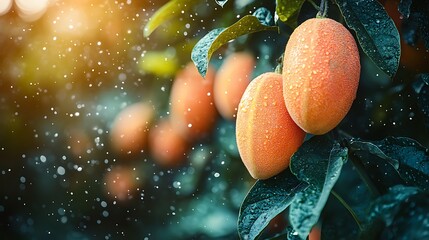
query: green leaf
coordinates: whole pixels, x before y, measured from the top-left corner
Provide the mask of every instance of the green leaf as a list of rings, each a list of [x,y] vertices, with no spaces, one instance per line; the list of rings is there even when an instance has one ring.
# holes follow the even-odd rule
[[[386,155],[399,161],[399,165],[398,170],[400,177],[404,180],[406,184],[410,185],[417,186],[424,190],[429,190],[429,154],[428,150],[415,140],[409,138],[401,137],[389,137],[381,141],[374,142]]]
[[[291,203],[297,193],[308,187],[308,184],[300,181],[287,169],[275,177],[265,180],[260,180],[256,182],[244,200],[240,209],[238,224],[238,230],[242,239],[254,239],[259,235],[272,219],[287,208]]]
[[[362,230],[367,218],[367,211],[369,206],[373,199],[369,190],[366,186],[364,181],[362,181],[360,173],[355,165],[351,155],[353,154],[349,151],[349,159],[347,163],[343,165],[340,177],[338,180],[324,209],[320,220],[322,223],[322,234],[321,239],[358,239],[359,234]],[[376,239],[374,238],[364,238],[367,239]]]
[[[402,22],[401,29],[401,36],[404,41],[408,44],[413,46],[418,44],[419,40],[423,40],[426,49],[429,49],[429,1],[411,1],[412,3],[408,1],[402,0],[399,5],[398,9],[405,17]],[[410,5],[408,9],[406,8]]]
[[[356,33],[357,38],[363,50],[381,70],[383,70],[388,76],[393,77],[398,69],[400,54],[400,37],[397,29],[394,24],[393,20],[389,17],[382,5],[377,0],[335,0],[349,28],[353,29]]]
[[[332,197],[328,202],[328,203],[324,210],[323,219],[321,219],[322,223],[321,235],[321,239],[360,239],[356,236],[358,236],[360,231],[357,224],[355,224],[355,221],[349,211],[339,202],[335,200],[331,201]],[[363,201],[367,201],[367,196],[364,196]],[[376,239],[374,238],[363,238],[366,239]]]
[[[247,15],[232,25],[226,28],[221,28],[215,29],[211,31],[202,38],[194,47],[192,52],[191,57],[201,75],[205,77],[208,66],[211,56],[217,49],[231,40],[235,39],[243,35],[260,31],[269,30],[278,30],[278,27],[272,26],[267,26],[262,24],[255,16]]]
[[[139,61],[139,70],[146,73],[150,73],[161,77],[165,77],[172,76],[176,73],[179,68],[179,62],[174,50],[173,52],[171,48],[164,51],[149,51],[142,55]]]
[[[408,198],[404,199],[400,205],[400,207],[396,213],[391,225],[387,225],[387,226],[381,234],[380,239],[429,239],[429,194],[426,192],[419,192],[415,194],[411,194]],[[397,202],[389,204],[398,204]]]
[[[367,142],[359,141],[351,141],[349,146],[351,151],[357,154],[362,161],[370,176],[379,187],[387,188],[397,184],[405,184],[413,186],[417,186],[425,190],[429,190],[429,153],[427,149],[413,139],[401,137],[389,137],[380,141]]]
[[[376,145],[374,143],[362,141],[351,140],[350,144],[351,150],[367,151],[367,152],[380,158],[385,160],[397,170],[399,166],[399,162],[397,160],[393,159],[388,156]]]
[[[425,73],[427,74],[420,74],[416,76],[417,78],[415,82],[413,83],[413,87],[415,92],[417,105],[420,111],[416,111],[422,114],[427,129],[428,127],[429,129],[429,73]]]
[[[402,16],[405,16],[403,17],[408,18],[410,14],[410,8],[412,4],[412,0],[401,0],[398,6],[398,9]]]
[[[395,216],[400,208],[400,204],[412,195],[417,194],[420,190],[415,187],[408,187],[400,185],[396,185],[391,188],[388,193],[380,197],[374,201],[370,209],[369,220],[371,223],[376,218],[382,218],[384,222],[388,225],[392,223]]]
[[[305,0],[277,0],[276,11],[277,14],[279,18],[282,22],[284,22],[290,26],[293,27],[295,26],[297,21],[296,21],[300,10]]]
[[[427,230],[429,227],[429,195],[427,192],[423,192],[418,188],[398,185],[391,188],[388,193],[376,199],[370,207],[368,216],[369,222],[368,226],[371,228],[376,225],[381,221],[383,229],[379,229],[377,234],[379,239],[428,239],[429,233]]]
[[[289,215],[291,224],[302,239],[306,238],[310,232],[312,227],[316,224],[323,209],[327,201],[331,191],[340,175],[343,164],[347,159],[348,152],[346,148],[336,144],[329,140],[327,136],[317,136],[304,143],[291,159],[291,171],[297,175],[298,179],[307,182],[310,186],[302,192],[298,192],[290,206]]]
[[[144,28],[144,36],[147,37],[158,27],[163,23],[183,13],[181,12],[183,11],[187,12],[189,11],[193,8],[194,4],[198,2],[198,0],[171,0],[156,11],[149,20],[146,24]]]

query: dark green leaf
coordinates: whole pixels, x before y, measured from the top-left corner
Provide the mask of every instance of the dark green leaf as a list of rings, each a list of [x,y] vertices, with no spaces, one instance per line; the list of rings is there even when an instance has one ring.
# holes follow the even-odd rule
[[[400,208],[396,214],[395,218],[393,219],[392,224],[385,229],[381,234],[380,239],[429,239],[429,194],[426,192],[420,192],[410,196],[402,202]]]
[[[384,188],[398,184],[405,184],[419,187],[429,191],[429,154],[427,149],[414,140],[412,139],[400,137],[389,137],[381,141],[366,142],[360,141],[351,141],[349,146],[351,151],[357,155],[361,160],[375,184]],[[381,150],[383,154],[379,154]]]
[[[350,142],[350,146],[352,150],[366,151],[384,160],[385,160],[397,170],[399,166],[399,162],[397,160],[393,159],[388,156],[376,145],[370,142],[358,141],[353,140]]]
[[[404,41],[408,44],[413,46],[417,45],[420,39],[424,42],[426,48],[429,49],[429,1],[413,1],[409,10],[409,17],[404,19],[403,19],[401,27],[401,36]]]
[[[392,223],[395,216],[400,208],[400,204],[412,195],[419,193],[419,189],[415,187],[408,187],[400,185],[396,185],[391,188],[387,194],[383,195],[374,201],[371,207],[370,206],[369,222],[373,222],[375,218],[382,218],[386,225],[390,225]]]
[[[310,184],[318,188],[322,188],[324,186],[327,173],[328,166],[333,159],[329,160],[332,154],[332,158],[337,157],[346,157],[343,159],[345,161],[347,157],[347,152],[343,155],[344,148],[339,147],[331,140],[325,135],[322,136],[315,136],[303,143],[299,150],[292,156],[290,166],[291,172],[295,174],[297,178]]]
[[[326,206],[324,212],[323,219],[321,219],[322,223],[321,234],[321,239],[326,239],[339,240],[337,239],[345,240],[358,239],[359,231],[360,231],[353,218],[351,214],[347,210],[340,202],[333,200],[331,202],[332,196]]]
[[[417,75],[417,80],[413,83],[413,87],[415,91],[417,94],[421,94],[421,91],[425,89],[423,88],[429,86],[429,73],[425,73],[427,74],[421,74]]]
[[[386,228],[380,232],[380,239],[427,239],[429,236],[428,226],[429,228],[429,198],[427,192],[421,192],[419,188],[413,187],[408,187],[399,185],[391,188],[388,193],[380,197],[374,201],[369,210],[369,226],[380,221],[383,223]]]
[[[238,224],[238,231],[242,239],[255,239],[263,230],[274,217],[286,209],[291,203],[297,193],[308,187],[308,184],[300,181],[287,169],[275,177],[265,180],[260,180],[256,182],[244,200],[240,209]]]
[[[410,185],[417,186],[425,190],[429,190],[429,156],[428,149],[425,148],[415,140],[409,138],[399,137],[390,137],[378,142],[374,142],[386,155],[399,161],[399,166],[398,170],[401,177],[406,183]]]
[[[400,37],[397,29],[394,24],[393,20],[389,17],[382,5],[377,0],[336,0],[336,3],[339,7],[348,26],[356,32],[357,38],[363,50],[381,70],[391,77],[395,75],[399,65],[400,51]]]
[[[340,175],[343,164],[347,159],[347,148],[342,147],[338,144],[334,144],[325,136],[317,136],[304,143],[298,151],[294,155],[291,160],[291,171],[295,173],[299,179],[311,184],[308,188],[297,194],[290,207],[289,214],[291,224],[298,233],[301,238],[305,239],[308,235],[312,227],[316,224],[329,196],[332,189]]]
[[[350,158],[354,161],[354,165],[359,165],[359,162],[362,163],[362,170],[364,170],[369,179],[367,180],[371,183],[367,183],[370,190],[373,195],[382,194],[386,193],[390,187],[399,184],[405,184],[405,182],[400,178],[397,165],[399,165],[398,161],[390,158],[389,156],[385,157],[380,157],[379,154],[374,154],[373,147],[377,148],[381,151],[378,146],[371,142],[359,142],[360,146],[359,148],[354,140],[349,146],[350,154],[349,152]],[[362,176],[365,178],[365,175]]]
[[[296,21],[300,10],[305,0],[277,0],[276,11],[277,14],[282,22],[284,22],[290,26],[293,27],[295,26],[297,21]]]
[[[367,218],[367,210],[369,205],[372,201],[370,192],[361,178],[360,174],[357,170],[352,161],[349,160],[342,168],[340,177],[337,181],[337,183],[334,188],[335,194],[332,193],[323,211],[322,219],[319,220],[322,222],[322,239],[357,239],[362,226]],[[366,238],[370,240],[375,238]]]
[[[429,128],[429,74],[420,74],[417,76],[417,80],[413,83],[413,88],[414,88],[417,100],[417,105],[420,111],[419,111],[423,116],[426,127],[427,128]]]
[[[349,151],[349,159],[348,163],[343,166],[340,177],[337,181],[338,183],[335,187],[335,191],[337,195],[341,196],[342,200],[351,208],[356,215],[356,218],[362,223],[367,217],[367,209],[371,201],[371,194],[370,190],[362,179],[360,173],[357,168],[350,159],[352,154]],[[340,206],[344,204],[337,199],[336,197],[334,203],[339,202],[341,205],[337,207],[346,208],[345,206]],[[349,224],[358,225],[353,222],[356,220],[351,220],[353,221]],[[327,213],[325,209],[323,213]],[[335,209],[333,213],[335,216]]]
[[[144,36],[147,37],[159,26],[163,23],[181,14],[182,10],[183,11],[187,12],[191,10],[194,4],[198,2],[198,0],[171,0],[156,11],[149,20],[146,24],[144,28]]]
[[[278,27],[271,26],[267,26],[261,23],[255,16],[247,15],[242,18],[238,21],[232,25],[226,28],[221,28],[215,29],[210,32],[201,39],[194,47],[192,52],[191,57],[201,75],[205,77],[209,62],[212,54],[221,46],[225,44],[231,40],[235,39],[243,35],[260,31],[269,30],[278,30]]]
[[[402,16],[405,16],[403,17],[408,18],[410,14],[410,9],[412,2],[412,0],[401,0],[398,6],[398,9]]]

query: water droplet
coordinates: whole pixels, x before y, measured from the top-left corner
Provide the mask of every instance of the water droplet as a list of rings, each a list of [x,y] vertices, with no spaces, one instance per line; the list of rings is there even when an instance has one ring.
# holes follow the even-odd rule
[[[65,168],[61,166],[60,165],[57,169],[57,173],[60,175],[64,175],[65,173]]]

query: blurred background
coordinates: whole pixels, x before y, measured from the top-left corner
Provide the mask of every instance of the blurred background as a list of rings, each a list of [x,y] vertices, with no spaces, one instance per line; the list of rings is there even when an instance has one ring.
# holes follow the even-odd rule
[[[208,135],[191,142],[176,164],[164,164],[156,161],[152,154],[155,150],[145,147],[130,150],[123,133],[137,124],[144,133],[170,115],[170,93],[175,77],[189,62],[192,46],[211,29],[228,26],[263,5],[274,13],[275,2],[243,1],[229,2],[223,9],[213,1],[202,1],[183,11],[181,16],[163,24],[149,38],[142,35],[148,18],[167,1],[49,0],[0,0],[0,239],[237,239],[236,223],[240,204],[254,182],[240,160],[235,142],[234,120],[228,120],[216,115],[215,122]],[[352,136],[370,139],[380,139],[388,135],[413,137],[428,147],[427,114],[421,112],[426,100],[418,94],[425,89],[423,84],[417,93],[412,86],[416,73],[423,70],[401,65],[399,74],[391,81],[362,53],[362,75],[359,95],[351,112],[342,123],[341,129]],[[272,32],[264,32],[241,37],[215,53],[211,61],[216,71],[226,56],[233,52],[244,51],[252,53],[258,63],[251,76],[274,70],[289,35]],[[299,22],[316,14],[310,4],[305,4]],[[282,230],[280,222],[269,226],[270,231]],[[290,33],[292,29],[282,25],[282,32]]]

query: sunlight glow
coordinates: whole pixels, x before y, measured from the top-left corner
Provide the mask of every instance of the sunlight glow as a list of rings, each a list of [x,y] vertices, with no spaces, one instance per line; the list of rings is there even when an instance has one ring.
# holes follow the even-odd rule
[[[49,2],[49,0],[15,0],[16,6],[17,6],[20,17],[26,21],[34,21],[40,18],[45,12],[48,6]]]
[[[9,11],[12,6],[12,0],[1,0],[0,3],[0,16],[5,14]]]

